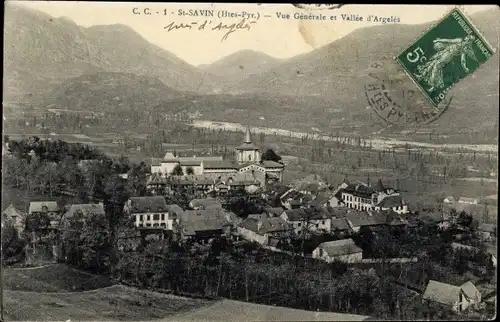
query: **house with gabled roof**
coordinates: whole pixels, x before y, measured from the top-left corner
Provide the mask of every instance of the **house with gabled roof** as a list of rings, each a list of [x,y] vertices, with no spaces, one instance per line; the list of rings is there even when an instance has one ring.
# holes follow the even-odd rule
[[[456,202],[455,198],[452,196],[448,196],[444,198],[443,202],[448,204],[452,204]]]
[[[299,208],[294,209],[288,209],[283,212],[280,217],[287,222],[290,223],[296,233],[299,234],[304,230],[309,231],[322,232],[329,233],[332,227],[331,222],[332,218],[334,218],[334,214],[325,209]]]
[[[29,207],[28,216],[39,214],[43,214],[48,216],[50,223],[49,229],[56,230],[59,224],[61,213],[61,209],[56,201],[31,201]]]
[[[340,203],[352,209],[363,211],[372,210],[392,210],[400,214],[404,214],[409,212],[408,206],[398,191],[392,188],[385,187],[379,179],[377,185],[374,187],[365,183],[360,182],[350,183],[343,183],[343,188],[337,188],[336,197]]]
[[[477,198],[461,197],[458,199],[458,203],[473,204],[477,204],[479,203],[479,199]]]
[[[237,227],[237,231],[242,238],[249,241],[254,241],[264,245],[276,246],[276,245],[280,238],[286,236],[292,229],[291,225],[281,218],[277,217],[269,218],[264,216],[260,218],[251,218],[249,217],[242,221]]]
[[[184,238],[190,239],[202,244],[210,243],[215,238],[225,235],[229,235],[233,226],[239,222],[239,218],[234,213],[221,209],[207,209],[201,210],[185,210],[180,217],[180,225]]]
[[[450,216],[444,213],[440,213],[435,211],[426,211],[422,210],[424,211],[419,211],[418,216],[417,214],[416,219],[419,223],[433,226],[437,226],[440,230],[445,230],[451,227],[451,220]]]
[[[72,204],[69,208],[61,217],[60,223],[59,227],[62,229],[70,227],[70,219],[77,217],[84,223],[93,216],[105,216],[105,211],[103,203],[99,203],[97,204]]]
[[[12,223],[18,234],[19,236],[24,230],[25,226],[26,214],[17,209],[13,204],[10,204],[2,213],[2,215],[6,217]]]
[[[363,227],[368,227],[372,229],[382,229],[386,224],[386,216],[381,212],[375,212],[377,211],[370,212],[351,210],[350,209],[345,216],[351,228],[354,232],[358,232]]]
[[[496,233],[497,229],[496,225],[493,224],[483,223],[479,225],[477,230],[480,236],[483,241],[491,241],[492,239],[492,237],[496,237]]]
[[[172,218],[170,214],[171,210],[166,203],[165,198],[161,196],[146,196],[144,197],[131,197],[126,203],[124,207],[124,212],[135,218],[135,226],[140,230],[172,231],[174,222],[177,218]]]
[[[459,286],[457,286],[432,280],[430,280],[422,296],[423,301],[433,302],[448,307],[455,312],[461,312],[467,309],[476,307],[481,301],[481,294],[474,284],[469,281]]]
[[[336,261],[339,261],[349,263],[360,262],[362,259],[362,254],[363,250],[355,244],[352,239],[344,239],[340,240],[325,242],[321,243],[317,248],[312,251],[312,257],[318,259],[323,260],[329,263]]]

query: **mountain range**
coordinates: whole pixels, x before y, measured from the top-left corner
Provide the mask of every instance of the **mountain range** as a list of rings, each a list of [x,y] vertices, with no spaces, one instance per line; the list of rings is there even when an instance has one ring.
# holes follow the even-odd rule
[[[4,40],[4,94],[8,98],[38,95],[46,92],[62,81],[85,74],[100,72],[123,72],[156,77],[167,86],[188,91],[202,91],[210,82],[210,74],[192,66],[169,52],[149,42],[129,27],[119,24],[102,26],[82,27],[67,18],[56,18],[36,10],[9,4],[5,17]]]
[[[364,94],[364,85],[371,63],[394,55],[413,41],[434,23],[415,25],[384,25],[361,28],[325,46],[289,59],[282,60],[251,50],[238,51],[209,65],[194,67],[173,54],[149,42],[132,29],[124,25],[112,25],[83,27],[66,18],[56,18],[41,12],[23,7],[10,5],[5,16],[4,43],[4,101],[35,100],[40,107],[55,105],[78,109],[90,108],[120,109],[153,107],[164,101],[176,102],[204,112],[204,117],[237,122],[248,122],[249,111],[258,110],[287,127],[302,124],[327,129],[332,126],[350,126],[358,115],[366,114],[366,98]],[[452,91],[454,97],[450,112],[445,113],[437,124],[448,127],[461,126],[465,123],[485,125],[498,120],[498,59],[493,57],[471,76],[455,85]],[[471,19],[495,48],[498,46],[499,24],[499,10],[488,10],[471,15]],[[221,102],[234,113],[216,110]],[[261,104],[266,104],[272,111],[262,110]],[[302,113],[309,107],[315,113]],[[359,121],[356,125],[363,126],[363,121]]]
[[[229,84],[235,83],[240,81],[251,75],[262,73],[267,71],[281,62],[281,59],[275,58],[263,53],[251,50],[241,50],[220,59],[210,64],[199,65],[197,67],[210,73],[222,77]]]

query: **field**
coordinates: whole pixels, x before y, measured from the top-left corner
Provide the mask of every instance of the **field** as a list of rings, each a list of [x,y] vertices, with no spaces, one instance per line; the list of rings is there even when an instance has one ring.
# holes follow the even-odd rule
[[[120,285],[90,291],[74,293],[46,293],[24,292],[5,290],[5,315],[7,320],[25,321],[30,320],[57,320],[61,321],[68,320],[103,320],[107,321],[126,320],[132,321],[158,319],[195,309],[209,303],[209,301],[185,298],[148,291],[143,291]]]
[[[111,286],[110,281],[106,277],[93,275],[60,265],[51,265],[46,267],[27,269],[7,269],[4,275],[5,285],[4,302],[6,320],[26,321],[31,320],[136,320],[147,320],[161,318],[195,309],[210,303],[206,300],[184,298],[160,293],[140,290],[120,285]]]
[[[175,321],[268,321],[363,321],[369,317],[360,315],[325,312],[317,312],[294,309],[249,303],[230,300],[224,300],[192,312],[175,316]]]
[[[4,276],[5,282],[4,300],[5,318],[12,321],[43,320],[95,320],[118,321],[158,320],[163,321],[197,321],[201,320],[222,321],[290,321],[297,320],[320,321],[358,321],[366,319],[366,316],[325,312],[315,312],[241,302],[230,300],[213,301],[180,297],[119,285],[110,285],[110,281],[102,276],[96,276],[58,264],[39,268],[17,269],[6,269]]]
[[[18,268],[5,270],[4,285],[7,289],[15,291],[44,292],[73,292],[86,291],[99,288],[111,286],[112,284],[110,280],[104,276],[94,275],[78,270],[70,268],[61,264],[49,265],[37,268]]]

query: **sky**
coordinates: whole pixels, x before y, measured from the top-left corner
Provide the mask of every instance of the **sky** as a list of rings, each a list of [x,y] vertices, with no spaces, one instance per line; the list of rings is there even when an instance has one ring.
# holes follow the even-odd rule
[[[246,49],[262,52],[277,58],[287,58],[308,52],[338,39],[359,28],[381,24],[380,22],[366,21],[369,15],[390,18],[394,21],[398,19],[400,24],[418,24],[440,19],[455,6],[451,5],[345,5],[339,9],[327,10],[306,10],[297,8],[290,4],[261,4],[181,3],[86,2],[76,1],[7,1],[6,14],[8,15],[9,3],[15,3],[41,11],[55,17],[68,17],[80,25],[86,27],[98,25],[123,24],[129,26],[150,42],[165,49],[193,65],[208,64],[235,52]],[[178,10],[194,10],[205,9],[214,10],[215,15],[224,10],[236,13],[245,11],[259,16],[255,23],[250,25],[250,30],[238,30],[228,36],[226,40],[221,41],[226,31],[213,30],[209,27],[204,30],[196,30],[206,20],[212,20],[212,27],[221,22],[228,25],[240,22],[243,18],[194,17],[178,16]],[[467,5],[459,7],[468,15],[491,8],[500,10],[496,5]],[[300,20],[292,18],[294,13],[305,14],[324,14],[326,21]],[[165,27],[172,23],[177,24],[189,24],[197,22],[191,29],[184,28],[167,31]],[[341,14],[348,15],[359,15],[364,21],[342,21]],[[276,13],[291,14],[291,19],[279,19]],[[332,15],[337,16],[335,21],[329,20]],[[248,22],[255,19],[245,19]]]

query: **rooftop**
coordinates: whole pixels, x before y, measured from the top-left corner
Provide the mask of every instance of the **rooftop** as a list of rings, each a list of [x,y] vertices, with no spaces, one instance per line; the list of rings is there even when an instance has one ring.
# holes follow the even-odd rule
[[[401,196],[399,195],[389,195],[391,196],[387,196],[380,201],[377,205],[378,206],[382,208],[391,208],[403,205],[403,200]]]
[[[105,216],[105,211],[103,203],[99,203],[97,204],[73,204],[69,207],[68,211],[65,212],[61,218],[61,222],[73,217],[78,216],[83,219],[87,219],[93,216]]]
[[[72,204],[69,208],[67,212],[65,213],[64,217],[72,217],[75,215],[81,215],[85,216],[96,215],[104,215],[105,213],[104,207],[103,203],[99,203],[97,204]]]
[[[206,231],[221,230],[225,226],[231,223],[234,219],[231,213],[225,211],[221,209],[208,209],[204,210],[187,210],[181,213],[181,223],[188,231],[192,231],[197,232]]]
[[[3,211],[2,215],[3,214],[10,218],[17,216],[18,217],[23,217],[24,215],[24,213],[20,211],[12,204],[11,204]]]
[[[298,208],[296,209],[292,209],[284,211],[289,221],[299,221],[312,220],[325,219],[334,217],[334,214],[324,209],[312,209]]]
[[[30,202],[29,211],[30,214],[34,212],[40,212],[44,211],[45,206],[46,207],[46,211],[51,212],[59,211],[59,207],[56,201],[33,201],[35,202]]]
[[[245,228],[258,234],[263,235],[267,233],[271,233],[275,232],[286,231],[291,229],[290,225],[280,217],[266,218],[268,217],[262,217],[261,219],[253,218],[247,218],[240,223],[239,226]]]
[[[466,296],[470,299],[476,299],[480,297],[481,295],[480,291],[478,290],[474,284],[470,281],[469,281],[460,286],[460,287]]]
[[[385,214],[381,212],[374,212],[370,213],[359,211],[348,211],[344,218],[348,219],[350,223],[351,222],[353,226],[361,227],[362,226],[368,226],[381,225],[385,224],[387,219]]]
[[[203,165],[204,169],[235,169],[235,170],[239,169],[239,165],[236,163],[232,161],[226,160],[222,160],[220,161],[203,161]]]
[[[339,192],[343,192],[351,194],[355,196],[366,198],[371,198],[372,194],[375,193],[375,190],[367,185],[362,183],[349,183],[346,188],[340,190],[342,191]]]
[[[215,198],[202,198],[198,199],[195,199],[191,200],[189,204],[192,208],[213,209],[220,209],[222,208],[222,204]]]
[[[443,304],[447,305],[452,306],[459,301],[459,297],[461,289],[459,286],[444,283],[432,280],[430,280],[428,284],[422,297],[424,299],[429,300]]]
[[[261,161],[260,165],[266,168],[283,168],[284,166],[284,164],[268,160],[265,160]]]
[[[347,255],[362,252],[362,249],[356,245],[352,239],[346,239],[342,240],[332,241],[321,243],[318,248],[322,249],[330,256],[336,256]]]
[[[351,228],[346,218],[339,218],[335,219],[332,219],[331,224],[331,229],[334,230],[351,230]]]
[[[280,207],[267,207],[263,210],[267,213],[273,216],[279,216],[284,212],[284,208]]]
[[[148,196],[144,197],[131,197],[129,200],[129,205],[131,213],[137,213],[158,212],[164,212],[168,211],[167,205],[164,197],[160,196]]]

